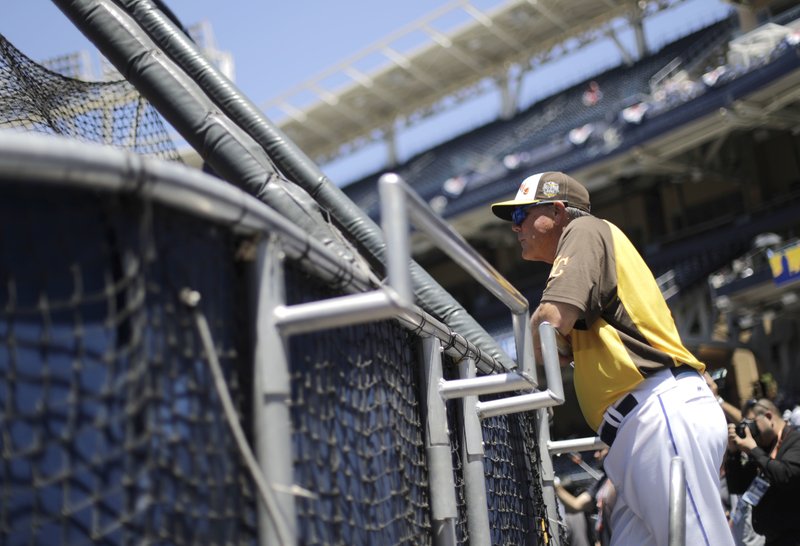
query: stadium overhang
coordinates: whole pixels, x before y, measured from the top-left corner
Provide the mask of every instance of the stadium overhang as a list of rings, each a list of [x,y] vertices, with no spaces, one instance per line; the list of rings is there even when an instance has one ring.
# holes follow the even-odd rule
[[[576,50],[601,37],[610,36],[621,47],[615,38],[618,31],[633,25],[639,37],[643,36],[641,22],[647,15],[675,6],[685,0],[632,1],[628,0],[511,0],[490,11],[482,11],[466,0],[456,0],[389,36],[361,52],[262,105],[268,116],[308,155],[317,162],[323,163],[377,140],[392,140],[394,132],[462,101],[503,85],[513,67],[517,75]],[[441,21],[460,22],[444,29]],[[623,57],[630,58],[630,52],[624,52]]]

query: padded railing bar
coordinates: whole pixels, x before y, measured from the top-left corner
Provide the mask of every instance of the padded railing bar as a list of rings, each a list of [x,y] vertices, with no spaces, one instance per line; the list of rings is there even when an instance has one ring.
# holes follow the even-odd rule
[[[183,165],[144,157],[122,150],[48,135],[0,130],[0,178],[8,181],[44,183],[107,192],[123,193],[165,205],[193,216],[229,226],[232,230],[256,233],[282,233],[282,250],[291,258],[298,260],[324,280],[336,286],[353,286],[354,290],[376,286],[368,272],[348,263],[289,219],[243,191],[214,177]]]
[[[676,456],[671,459],[670,470],[669,522],[669,529],[668,546],[685,546],[686,524],[686,492],[685,471],[683,461],[680,456]]]
[[[317,205],[326,210],[370,255],[384,262],[386,246],[379,227],[320,171],[309,158],[259,111],[200,51],[171,20],[147,0],[53,0],[83,33],[87,35],[131,83],[168,119],[223,178],[247,188],[250,192],[303,223],[304,227],[337,248],[341,247],[329,230],[320,225]],[[465,334],[492,359],[481,359],[477,366],[487,373],[515,369],[513,361],[455,299],[415,262],[410,263],[413,285],[421,307],[431,314],[438,316],[452,328]],[[285,183],[280,176],[264,176],[265,171],[272,172],[272,161],[294,184]],[[342,244],[341,253],[346,256],[354,249]],[[487,366],[489,362],[499,364],[494,368]]]

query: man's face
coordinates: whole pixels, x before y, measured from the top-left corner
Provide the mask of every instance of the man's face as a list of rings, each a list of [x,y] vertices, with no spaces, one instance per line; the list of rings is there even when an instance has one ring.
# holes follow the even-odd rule
[[[563,204],[559,202],[531,206],[526,210],[527,214],[519,224],[513,224],[512,229],[516,234],[521,247],[521,255],[523,259],[531,261],[541,261],[552,264],[555,258],[556,250],[566,217],[566,212]]]
[[[758,414],[751,410],[745,414],[745,417],[753,420],[760,433],[754,438],[758,446],[766,450],[771,446],[776,436],[772,427],[772,416],[770,412]]]

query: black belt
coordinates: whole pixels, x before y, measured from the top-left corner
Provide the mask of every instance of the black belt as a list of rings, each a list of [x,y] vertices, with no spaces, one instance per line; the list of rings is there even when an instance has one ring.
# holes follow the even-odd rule
[[[638,404],[638,400],[629,392],[613,407],[620,415],[622,419],[629,414]],[[616,437],[619,425],[604,420],[600,430],[600,438],[606,445],[611,446]],[[692,373],[698,373],[695,368],[687,365],[669,368],[672,375],[676,378]]]

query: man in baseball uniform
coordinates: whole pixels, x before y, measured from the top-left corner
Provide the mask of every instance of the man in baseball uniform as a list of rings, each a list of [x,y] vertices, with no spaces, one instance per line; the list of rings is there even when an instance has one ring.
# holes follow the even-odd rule
[[[562,362],[574,361],[574,384],[579,404],[587,422],[610,448],[603,467],[619,493],[610,521],[613,546],[668,545],[671,458],[679,455],[685,464],[686,492],[686,545],[726,546],[734,544],[719,495],[719,473],[727,442],[727,426],[721,408],[702,377],[705,367],[683,346],[670,311],[649,268],[626,236],[614,225],[591,215],[589,193],[580,183],[563,173],[547,172],[525,178],[513,200],[492,204],[492,211],[498,217],[511,222],[520,244],[523,259],[553,264],[541,300],[531,319],[535,352],[541,362],[537,326],[546,320],[557,329]]]

